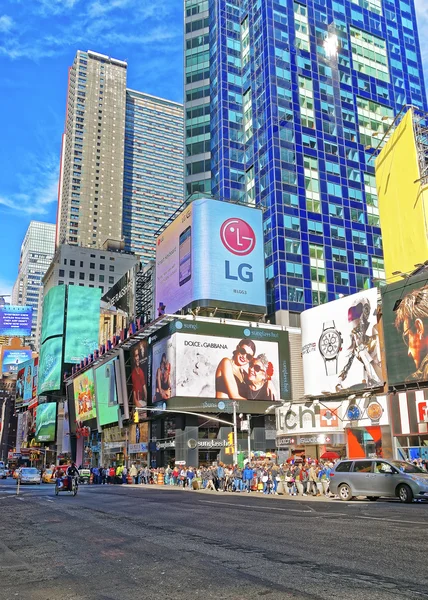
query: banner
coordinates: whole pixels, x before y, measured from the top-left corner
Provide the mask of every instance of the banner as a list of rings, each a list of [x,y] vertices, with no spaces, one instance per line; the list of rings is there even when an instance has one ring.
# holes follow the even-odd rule
[[[73,382],[74,390],[75,411],[76,421],[86,421],[96,417],[95,398],[95,391],[93,371],[94,370],[90,369],[84,373],[76,377]]]
[[[345,389],[356,390],[382,386],[383,381],[377,319],[377,288],[373,288],[305,311],[301,314],[302,344],[302,355],[304,375],[304,387],[306,395],[319,396],[331,394]]]
[[[62,337],[54,337],[46,340],[41,347],[38,374],[38,382],[37,387],[39,395],[47,391],[51,391],[60,390],[62,383],[61,379],[62,365]]]
[[[63,335],[65,308],[65,298],[66,286],[62,285],[51,288],[46,295],[43,302],[42,324],[41,335],[41,343],[43,343],[47,338],[55,336]]]
[[[2,356],[2,374],[17,374],[23,363],[31,359],[32,355],[32,351],[28,349],[29,350],[17,349],[3,349]]]
[[[119,360],[115,358],[103,364],[96,368],[94,373],[95,379],[96,400],[98,421],[100,426],[118,423],[119,419],[119,404],[117,386],[116,374],[119,368]]]
[[[100,320],[100,304],[101,290],[98,288],[91,288],[76,286],[68,286],[68,295],[65,347],[64,360],[65,363],[78,363],[92,353],[98,348]]]
[[[386,361],[389,387],[407,384],[417,384],[428,381],[428,276],[424,274],[385,286],[382,290],[382,306]]]
[[[147,400],[148,394],[147,390],[148,374],[148,345],[146,340],[143,340],[131,348],[130,352],[131,364],[131,377],[132,383],[133,403],[136,408],[143,408],[147,406]],[[140,416],[144,416],[141,413]]]
[[[0,306],[0,336],[11,337],[26,337],[31,336],[32,320],[32,316],[33,308],[29,306],[13,305]]]
[[[50,403],[41,404],[37,407],[36,418],[36,426],[35,437],[36,441],[45,442],[54,442],[56,435],[57,405],[54,401]]]

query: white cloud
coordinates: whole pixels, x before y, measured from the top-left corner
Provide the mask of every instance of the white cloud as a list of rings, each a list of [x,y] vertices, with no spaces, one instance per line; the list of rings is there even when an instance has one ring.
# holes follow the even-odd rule
[[[2,33],[6,33],[10,31],[13,27],[14,26],[14,22],[12,18],[11,17],[7,15],[2,15],[4,16],[0,16],[0,32]]]
[[[31,171],[19,175],[17,179],[22,182],[19,191],[9,194],[5,194],[0,191],[0,211],[15,212],[24,215],[45,215],[49,213],[50,206],[57,201],[58,193],[59,161],[56,156],[52,155],[41,161],[36,157],[29,157],[25,162],[31,166]]]
[[[12,294],[13,282],[4,278],[3,278],[0,273],[0,298],[2,295],[9,296]],[[10,302],[12,298],[5,298],[6,302]]]

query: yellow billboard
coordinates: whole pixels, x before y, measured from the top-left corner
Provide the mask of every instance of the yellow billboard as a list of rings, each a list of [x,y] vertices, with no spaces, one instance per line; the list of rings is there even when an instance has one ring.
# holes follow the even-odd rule
[[[413,111],[410,108],[380,153],[375,162],[377,187],[386,277],[388,282],[400,279],[400,275],[394,277],[393,272],[412,273],[417,263],[424,263],[428,256],[427,219],[428,186],[421,185],[416,142],[413,124]]]

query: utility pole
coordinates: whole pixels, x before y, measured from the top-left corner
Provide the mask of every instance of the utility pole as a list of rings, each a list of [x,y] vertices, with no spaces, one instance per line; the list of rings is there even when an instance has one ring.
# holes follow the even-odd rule
[[[236,410],[237,406],[237,402],[233,400],[233,422],[234,442],[233,463],[235,465],[236,465],[238,461],[237,454],[238,456],[237,443],[238,439],[237,438],[237,414]]]
[[[251,462],[251,428],[250,423],[251,415],[249,414],[247,414],[248,431],[247,432],[248,438],[247,436],[248,450],[248,461]]]

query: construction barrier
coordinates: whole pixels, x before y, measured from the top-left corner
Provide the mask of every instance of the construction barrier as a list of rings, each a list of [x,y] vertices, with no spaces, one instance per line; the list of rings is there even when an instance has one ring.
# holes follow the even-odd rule
[[[159,472],[157,476],[157,482],[155,482],[159,485],[164,485],[164,474],[160,472]]]

